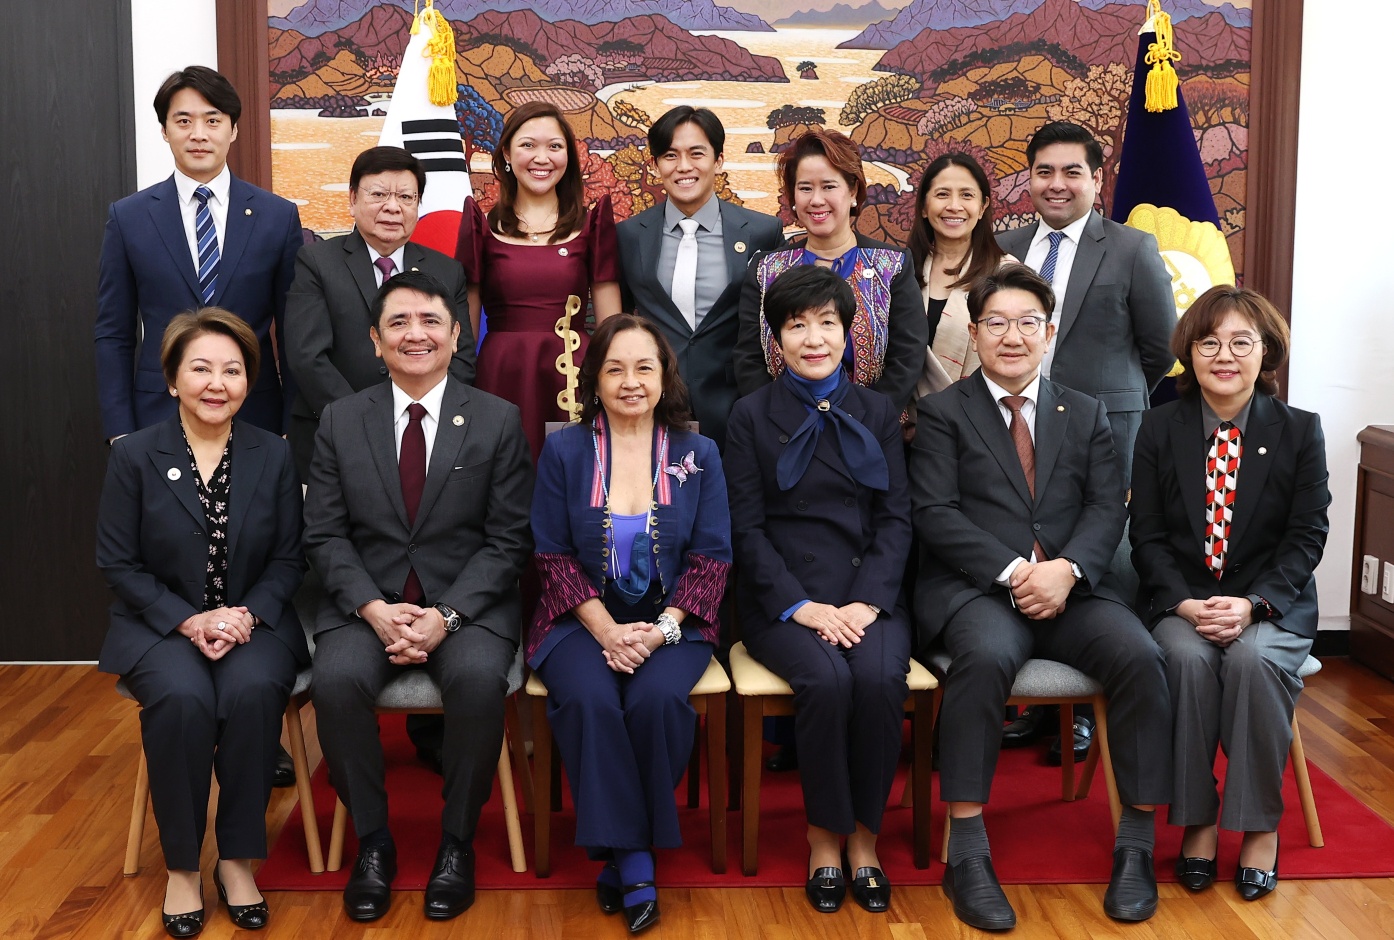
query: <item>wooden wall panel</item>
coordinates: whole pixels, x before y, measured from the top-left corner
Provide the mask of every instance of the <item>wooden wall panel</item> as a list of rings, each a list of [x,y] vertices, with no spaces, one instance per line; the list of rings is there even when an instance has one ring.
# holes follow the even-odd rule
[[[98,422],[93,349],[97,264],[108,203],[134,190],[135,172],[130,0],[70,0],[60,6],[33,2],[6,4],[4,52],[0,54],[0,122],[5,142],[0,151],[4,225],[0,225],[0,307],[6,332],[0,350],[0,593],[7,607],[0,628],[0,661],[95,659],[106,627],[107,590],[94,565],[94,519],[107,453]]]

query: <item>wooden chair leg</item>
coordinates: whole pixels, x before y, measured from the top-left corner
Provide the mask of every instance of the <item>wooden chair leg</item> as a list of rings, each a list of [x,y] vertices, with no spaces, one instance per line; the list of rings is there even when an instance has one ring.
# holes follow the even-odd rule
[[[550,825],[553,802],[553,777],[552,773],[553,745],[550,728],[546,718],[546,702],[544,697],[533,697],[534,769],[534,850],[536,874],[539,879],[550,876]]]
[[[708,794],[712,849],[712,871],[717,874],[725,874],[727,866],[727,796],[723,791],[727,781],[726,756],[726,702],[724,692],[707,696],[706,722]]]
[[[310,871],[315,874],[324,873],[325,867],[310,778],[310,772],[300,714],[301,707],[308,702],[308,694],[291,700],[286,708],[285,721],[296,778],[297,797],[300,805]]]
[[[1059,709],[1062,779],[1062,801],[1072,801],[1076,798],[1075,781],[1075,763],[1073,745],[1073,706],[1068,703],[1061,703]]]
[[[906,791],[912,793],[913,803],[913,846],[915,867],[926,870],[930,865],[931,843],[930,813],[932,808],[930,794],[933,740],[932,717],[933,710],[932,697],[924,692],[915,692],[914,697],[914,713],[912,719],[912,763],[910,772],[913,776],[913,791],[911,780],[907,778]]]
[[[1121,802],[1119,796],[1109,747],[1107,713],[1107,708],[1103,698],[1098,698],[1094,704],[1096,729],[1095,735],[1100,753],[1099,758],[1103,765],[1111,815],[1115,836],[1118,830],[1121,813]]]
[[[344,802],[336,798],[335,808],[331,832],[329,849],[325,870],[329,872],[336,872],[341,869],[348,816],[348,812]]]
[[[948,864],[949,850],[949,842],[951,822],[951,817],[946,806],[945,818],[940,861],[944,864]]]
[[[743,717],[742,786],[742,871],[747,876],[754,876],[758,869],[759,789],[762,765],[761,754],[761,731],[763,715],[763,696],[744,696],[741,702]]]
[[[136,876],[139,872],[140,854],[150,790],[147,765],[142,748],[139,758],[123,870],[123,875],[127,877]]]
[[[744,742],[743,719],[744,711],[741,698],[733,687],[726,695],[726,699],[723,705],[726,716],[726,734],[729,762],[727,766],[728,779],[726,787],[728,812],[741,811],[742,783],[741,776],[744,764]]]
[[[513,764],[521,792],[524,812],[533,812],[533,788],[532,775],[526,750],[526,744],[519,719],[518,697],[522,692],[509,696],[506,702],[506,723],[507,733],[512,749]]]
[[[1086,799],[1089,795],[1101,752],[1098,740],[1099,736],[1096,732],[1078,779],[1075,790],[1075,799],[1079,800]],[[1096,715],[1102,705],[1102,697],[1096,697],[1092,704]]]
[[[911,765],[908,769],[899,804],[901,808],[909,808],[915,805],[913,789],[915,778],[915,765],[912,757]],[[912,731],[912,736],[918,732],[917,728]]]
[[[699,714],[697,724],[694,730],[694,737],[687,770],[687,804],[689,809],[697,809],[700,804],[701,743],[701,717]]]
[[[526,871],[526,860],[510,761],[509,741],[505,739],[501,748],[497,770],[504,809],[506,829],[513,872],[518,873]]]
[[[1299,796],[1310,845],[1318,848],[1324,846],[1324,841],[1310,779],[1296,714],[1294,713],[1292,725],[1292,741],[1290,747],[1290,758],[1295,774]]]

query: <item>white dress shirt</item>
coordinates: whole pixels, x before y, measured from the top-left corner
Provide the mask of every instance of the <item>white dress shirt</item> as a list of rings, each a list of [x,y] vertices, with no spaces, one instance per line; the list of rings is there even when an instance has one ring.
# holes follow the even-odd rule
[[[175,170],[173,176],[178,196],[185,233],[195,272],[199,270],[199,254],[196,230],[196,217],[198,202],[194,194],[199,186],[206,185],[212,194],[208,201],[209,210],[213,220],[218,242],[220,258],[225,248],[226,223],[229,205],[230,172],[225,164],[223,169],[213,180],[203,184]]]
[[[1059,243],[1056,266],[1051,284],[1057,301],[1051,321],[1056,324],[1057,333],[1051,341],[1042,364],[1041,374],[1049,378],[1060,327],[1060,312],[1063,308],[1066,292],[1073,263],[1083,231],[1093,210],[1060,230],[1065,236]],[[1054,230],[1042,220],[1039,225],[1023,263],[1039,273],[1047,258],[1050,246],[1048,236]]]
[[[1028,400],[1021,406],[1021,413],[1034,443],[1034,423],[1041,379],[1041,373],[1036,376],[1019,394]],[[989,392],[992,396],[1006,425],[1010,428],[1011,418],[1011,410],[1002,403],[1002,399],[1013,394],[989,379],[983,373],[983,378]],[[999,584],[1005,586],[1009,584],[1011,575],[1018,565],[1027,560],[1019,557],[1008,564],[995,580]],[[1030,560],[1035,562],[1034,550]]]
[[[421,422],[425,443],[427,468],[429,466],[441,410],[447,377],[430,390],[418,401],[413,399],[393,382],[392,387],[394,414],[394,430],[396,450],[399,460],[404,432],[411,419],[407,408],[414,403],[419,403],[425,408],[427,413]]]
[[[378,253],[365,239],[365,244],[368,249],[376,283],[380,289],[384,280],[383,273],[376,263],[380,257],[389,257],[394,265],[394,276],[403,272],[404,250],[405,244],[398,247],[392,254],[385,256]]]

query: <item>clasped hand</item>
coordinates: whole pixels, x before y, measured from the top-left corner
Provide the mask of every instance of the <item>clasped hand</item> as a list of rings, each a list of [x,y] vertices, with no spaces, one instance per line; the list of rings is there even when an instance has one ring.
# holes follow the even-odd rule
[[[664,643],[665,638],[661,630],[650,622],[635,622],[626,624],[613,623],[605,632],[601,641],[603,653],[606,663],[613,671],[631,674],[648,659],[652,652]]]
[[[439,645],[445,636],[444,617],[433,607],[422,607],[407,603],[390,604],[378,598],[359,609],[359,615],[375,632],[383,643],[390,662],[396,665],[420,664],[426,662],[429,653]]]
[[[815,631],[825,640],[835,646],[839,645],[848,648],[860,642],[868,626],[875,621],[877,614],[864,602],[855,602],[839,607],[809,601],[793,613],[792,619],[797,623]]]
[[[248,642],[255,624],[255,618],[245,606],[219,608],[194,614],[178,625],[178,632],[191,639],[203,655],[214,661],[222,658],[233,646]]]
[[[1252,603],[1245,597],[1213,596],[1204,600],[1188,599],[1177,606],[1176,613],[1194,625],[1198,634],[1218,646],[1226,647],[1238,639],[1244,629],[1252,623]]]
[[[1064,611],[1067,599],[1076,582],[1067,560],[1058,558],[1038,563],[1023,562],[1013,570],[1009,580],[1009,584],[1017,609],[1028,618],[1037,620],[1052,619]]]

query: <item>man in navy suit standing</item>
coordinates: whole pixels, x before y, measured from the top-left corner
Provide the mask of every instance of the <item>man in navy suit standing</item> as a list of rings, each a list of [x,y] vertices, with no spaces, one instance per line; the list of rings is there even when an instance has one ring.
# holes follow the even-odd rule
[[[104,433],[109,441],[169,417],[176,408],[160,369],[159,352],[165,328],[176,314],[214,304],[233,311],[252,327],[259,340],[264,367],[239,417],[280,435],[284,428],[291,392],[282,393],[282,380],[290,381],[283,357],[273,355],[272,326],[280,337],[286,295],[302,238],[298,210],[292,203],[234,177],[227,168],[228,150],[236,137],[242,102],[227,78],[207,67],[191,66],[169,76],[157,92],[153,104],[176,164],[172,177],[111,205],[101,255],[95,336],[99,394]]]

